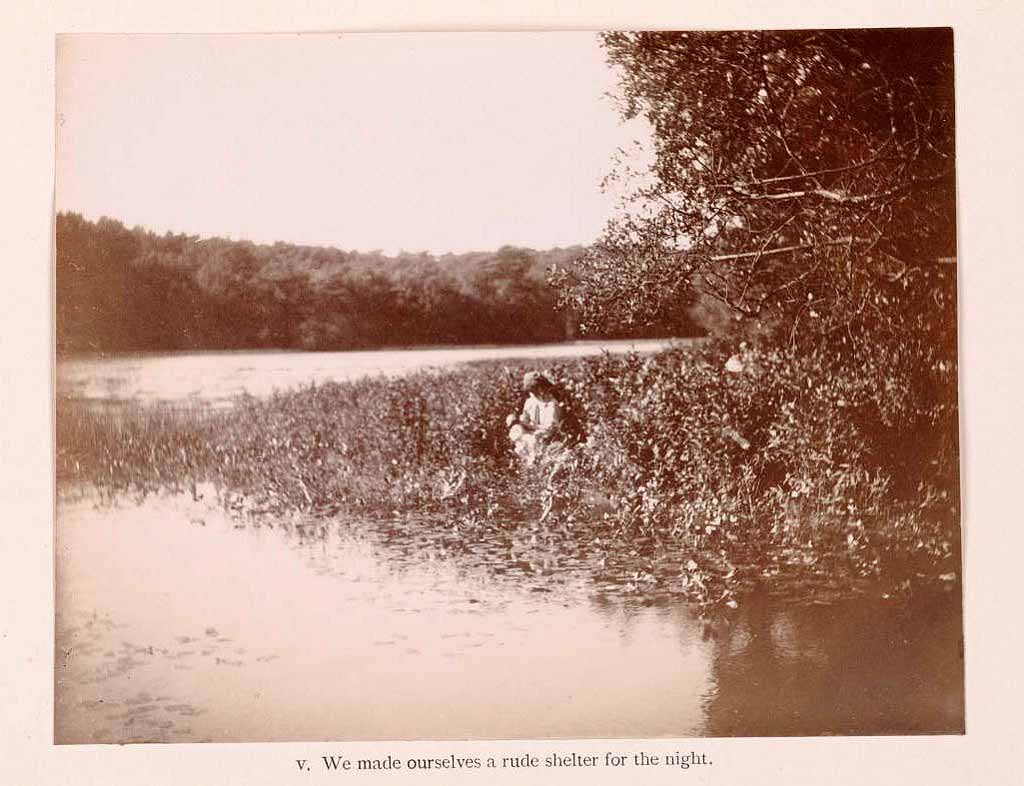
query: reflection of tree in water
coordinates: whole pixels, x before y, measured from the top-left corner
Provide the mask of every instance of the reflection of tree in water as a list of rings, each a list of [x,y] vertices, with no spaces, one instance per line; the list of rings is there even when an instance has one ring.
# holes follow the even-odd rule
[[[589,596],[589,605],[603,620],[606,626],[617,633],[622,644],[627,646],[633,643],[641,618],[653,616],[661,626],[674,631],[681,649],[689,650],[701,644],[700,626],[693,608],[679,597],[662,596],[654,598],[642,598],[611,593],[598,593]]]
[[[707,698],[707,733],[716,736],[767,736],[848,734],[949,733],[963,729],[963,675],[960,607],[955,595],[922,597],[911,601],[860,600],[825,606],[810,606],[781,610],[771,603],[763,589],[747,600],[733,624],[719,627],[713,664],[714,688]]]

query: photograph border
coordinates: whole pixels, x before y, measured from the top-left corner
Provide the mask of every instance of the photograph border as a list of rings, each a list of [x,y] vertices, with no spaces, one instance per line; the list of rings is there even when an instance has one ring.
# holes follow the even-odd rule
[[[12,783],[136,783],[248,783],[309,782],[317,776],[295,771],[295,760],[346,751],[368,756],[402,749],[407,755],[492,750],[639,751],[665,747],[664,741],[397,743],[91,746],[52,746],[52,324],[52,275],[44,263],[52,258],[53,200],[53,35],[57,32],[226,32],[484,29],[726,28],[900,26],[954,26],[956,56],[961,343],[961,443],[967,673],[967,733],[964,737],[731,740],[699,739],[676,742],[707,753],[717,764],[698,777],[709,783],[773,781],[855,783],[996,783],[1017,766],[1012,754],[1019,748],[1003,669],[1014,666],[1021,635],[1008,624],[1018,589],[1011,555],[1021,538],[1014,526],[1018,423],[1013,417],[1015,400],[1019,288],[1012,265],[1017,247],[1012,151],[1022,110],[1008,103],[1019,90],[1022,60],[1014,39],[1021,19],[1011,3],[980,3],[959,12],[944,3],[912,3],[893,13],[881,3],[831,4],[827,11],[808,13],[799,2],[778,3],[769,14],[750,16],[746,3],[718,3],[709,13],[665,3],[602,5],[603,14],[574,7],[574,17],[541,3],[489,20],[467,3],[445,3],[446,13],[372,10],[312,4],[286,9],[234,0],[212,14],[208,4],[192,3],[173,15],[158,5],[119,15],[113,2],[75,11],[69,3],[54,5],[36,19],[31,11],[6,34],[22,45],[6,47],[14,103],[25,122],[9,142],[8,158],[18,162],[5,205],[25,234],[12,259],[24,260],[4,315],[4,398],[8,432],[3,487],[14,526],[1,535],[6,596],[14,602],[4,632],[3,664],[10,700],[1,713],[4,751],[0,777],[11,767]],[[552,773],[471,773],[445,782],[553,782]],[[558,772],[559,782],[594,782],[590,772]],[[678,772],[648,771],[647,783],[675,781]],[[608,780],[633,779],[636,770],[625,770]]]

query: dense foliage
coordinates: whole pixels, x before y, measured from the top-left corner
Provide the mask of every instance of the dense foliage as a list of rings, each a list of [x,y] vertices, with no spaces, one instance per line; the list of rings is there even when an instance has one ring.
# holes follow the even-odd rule
[[[887,562],[917,565],[918,574],[955,575],[958,536],[957,355],[953,56],[951,30],[873,30],[609,33],[603,37],[610,63],[619,68],[623,115],[648,119],[654,135],[654,162],[648,173],[619,172],[633,192],[631,204],[575,268],[555,273],[562,299],[590,326],[631,325],[686,310],[721,334],[751,343],[726,377],[700,371],[701,362],[679,359],[673,374],[660,362],[649,386],[643,366],[633,370],[624,407],[607,413],[620,453],[634,457],[609,479],[609,457],[592,467],[609,483],[621,483],[635,520],[657,531],[687,530],[705,559],[733,569],[738,548],[759,550],[767,561],[790,559],[813,567],[824,553],[846,551],[850,566],[869,574]],[[738,438],[715,441],[720,430]]]
[[[653,131],[655,161],[648,173],[621,173],[634,196],[631,210],[611,224],[582,267],[559,276],[565,298],[591,325],[628,324],[690,307],[694,301],[721,304],[727,316],[763,331],[783,330],[787,339],[847,343],[915,332],[904,318],[955,256],[954,112],[952,34],[949,29],[702,32],[619,32],[603,35],[610,63],[619,69],[623,115],[646,117]],[[946,324],[955,324],[952,310],[946,309]]]
[[[228,505],[277,513],[355,513],[378,516],[412,516],[443,541],[467,548],[492,533],[530,533],[530,542],[562,556],[598,555],[604,571],[625,573],[636,592],[679,591],[707,604],[730,604],[757,581],[784,591],[798,581],[847,589],[867,577],[890,590],[912,580],[951,581],[958,571],[958,483],[955,368],[940,361],[921,367],[917,348],[881,351],[852,364],[836,353],[794,353],[746,348],[730,358],[721,346],[642,357],[603,357],[554,368],[583,426],[587,439],[552,463],[522,469],[512,457],[504,417],[521,406],[520,371],[488,365],[451,372],[316,386],[262,400],[242,400],[228,410],[94,409],[69,401],[58,406],[58,474],[63,486],[88,481],[110,491],[147,491],[214,482]],[[883,374],[892,384],[874,384]]]
[[[90,222],[75,214],[58,214],[56,222],[56,258],[57,348],[60,353],[123,351],[282,348],[321,350],[392,346],[478,343],[538,343],[576,338],[572,310],[556,308],[556,295],[544,280],[548,267],[571,265],[582,249],[574,248],[544,251],[505,247],[496,252],[453,255],[404,254],[397,257],[283,244],[261,246],[246,242],[130,230],[111,218]],[[690,335],[695,330],[686,317],[654,328],[663,334]]]

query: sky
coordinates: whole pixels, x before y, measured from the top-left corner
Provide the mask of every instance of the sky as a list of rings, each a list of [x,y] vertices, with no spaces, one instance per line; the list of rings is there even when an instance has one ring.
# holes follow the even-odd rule
[[[92,220],[107,215],[130,226],[267,243],[283,241],[364,251],[454,253],[519,245],[539,249],[589,243],[596,238],[621,194],[601,192],[601,181],[612,169],[616,150],[634,151],[642,161],[649,136],[645,121],[623,122],[611,97],[617,79],[593,33],[423,33],[251,36],[67,36],[59,38],[57,69],[57,210],[77,212]]]

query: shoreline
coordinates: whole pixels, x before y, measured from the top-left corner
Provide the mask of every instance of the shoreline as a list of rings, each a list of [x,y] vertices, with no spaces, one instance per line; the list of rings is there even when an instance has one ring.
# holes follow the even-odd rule
[[[920,464],[928,492],[915,491],[906,464],[876,465],[886,446],[905,442],[898,434],[858,425],[887,391],[878,391],[858,368],[835,367],[827,359],[703,345],[660,353],[575,359],[554,366],[546,359],[533,359],[553,372],[579,406],[587,427],[586,442],[569,452],[555,482],[541,469],[517,471],[505,433],[504,416],[519,409],[518,380],[527,364],[511,369],[499,362],[309,386],[264,398],[246,398],[225,409],[126,406],[95,408],[68,401],[58,408],[58,482],[90,481],[112,492],[188,488],[191,483],[216,482],[246,505],[281,514],[406,516],[444,523],[465,538],[530,526],[555,549],[631,553],[637,588],[670,585],[702,606],[729,608],[757,584],[817,572],[844,582],[892,575],[893,592],[903,583],[959,584],[959,523],[956,493],[935,470],[952,471],[955,446],[946,444],[940,427],[925,455],[947,464]],[[822,445],[830,451],[811,463],[802,444]],[[917,443],[924,451],[925,435],[914,421]],[[597,488],[604,500],[597,504],[584,491]],[[836,406],[852,412],[837,421]]]

